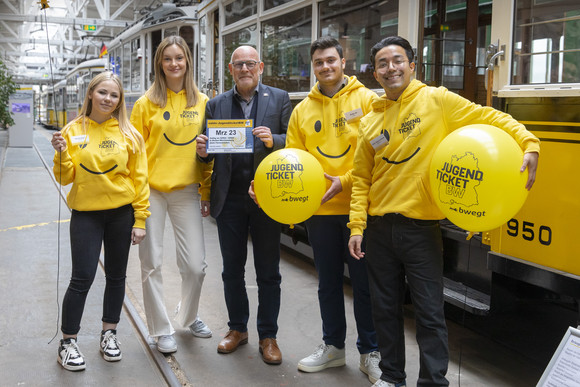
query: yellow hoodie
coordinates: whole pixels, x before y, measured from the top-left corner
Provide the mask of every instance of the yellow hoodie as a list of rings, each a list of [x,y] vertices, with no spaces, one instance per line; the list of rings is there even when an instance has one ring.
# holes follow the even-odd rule
[[[401,96],[396,101],[388,100],[385,95],[373,101],[373,111],[363,118],[359,134],[358,145],[354,160],[353,183],[349,226],[352,235],[361,235],[366,227],[367,215],[380,216],[389,213],[399,213],[409,218],[429,220],[444,219],[443,214],[432,199],[429,182],[429,169],[432,156],[440,142],[451,132],[468,124],[486,124],[496,126],[511,135],[525,152],[539,152],[539,140],[509,115],[489,107],[485,107],[475,104],[443,87],[430,87],[416,80],[412,80]],[[385,127],[389,137],[389,144],[375,151],[370,141],[377,138]]]
[[[184,89],[177,94],[167,88],[167,103],[164,109],[151,102],[146,96],[140,97],[134,105],[131,115],[131,122],[143,136],[147,150],[149,174],[149,183],[152,188],[162,192],[170,192],[184,188],[190,184],[200,183],[201,200],[209,200],[210,179],[214,163],[203,163],[198,160],[196,154],[196,136],[200,134],[205,114],[205,106],[208,100],[207,96],[201,93],[197,105],[186,109],[186,94]]]
[[[73,183],[72,187],[67,197],[69,208],[80,211],[93,211],[113,209],[129,204],[133,205],[135,220],[134,227],[145,229],[145,219],[150,215],[149,209],[149,188],[147,180],[147,160],[145,152],[133,152],[132,143],[121,134],[116,118],[112,118],[100,124],[86,118],[85,128],[86,133],[80,120],[74,123],[65,131],[64,136],[68,147],[62,152],[55,152],[53,172],[56,179],[62,185]]]
[[[348,83],[331,98],[324,95],[320,92],[318,82],[314,85],[307,97],[295,107],[291,115],[286,136],[286,147],[302,149],[312,154],[320,163],[326,173],[332,176],[339,176],[343,190],[321,206],[314,215],[344,215],[349,213],[349,208],[352,184],[352,169],[360,121],[363,116],[372,110],[372,100],[378,96],[354,77],[348,78]],[[353,112],[351,120],[346,119],[352,115],[348,112]],[[327,190],[331,183],[327,180]],[[354,112],[360,108],[359,113]]]

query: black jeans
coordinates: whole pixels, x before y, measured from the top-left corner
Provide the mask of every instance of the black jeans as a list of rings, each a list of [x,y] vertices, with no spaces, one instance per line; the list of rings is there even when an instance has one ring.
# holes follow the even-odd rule
[[[323,336],[323,343],[344,349],[347,330],[347,324],[345,315],[344,286],[344,279],[345,263],[347,264],[354,298],[354,314],[358,336],[356,344],[360,354],[366,354],[378,350],[377,340],[373,322],[366,260],[357,260],[350,256],[348,249],[348,243],[350,231],[347,227],[348,215],[314,215],[305,222],[307,228],[309,241],[313,250],[315,264],[319,279],[318,290],[318,297],[322,320]]]
[[[281,225],[267,216],[253,201],[247,194],[233,194],[229,193],[220,215],[216,219],[223,262],[223,268],[222,277],[224,285],[224,292],[229,318],[228,324],[230,329],[246,333],[249,316],[249,302],[246,290],[245,269],[247,258],[248,232],[252,240],[254,266],[258,288],[258,300],[257,323],[259,339],[276,338],[278,328],[277,321],[280,307],[281,287],[281,275],[279,270],[280,252],[280,239]]]
[[[88,292],[94,280],[98,264],[101,247],[104,243],[105,269],[106,283],[104,295],[102,322],[115,324],[119,322],[125,293],[125,281],[132,230],[134,222],[134,210],[130,204],[119,208],[99,211],[72,211],[70,227],[72,266],[71,280],[63,300],[61,329],[64,334],[71,335],[76,335],[79,331],[85,303]]]
[[[365,235],[367,248],[365,258],[367,259],[373,314],[381,355],[380,367],[383,373],[381,379],[392,383],[400,382],[406,378],[405,367],[405,350],[403,316],[403,306],[406,277],[414,307],[416,323],[416,337],[420,350],[420,368],[417,386],[448,386],[449,383],[445,377],[448,367],[448,339],[444,311],[442,238],[438,220],[420,220],[407,218],[399,214],[387,214],[383,216],[369,216],[367,228]]]

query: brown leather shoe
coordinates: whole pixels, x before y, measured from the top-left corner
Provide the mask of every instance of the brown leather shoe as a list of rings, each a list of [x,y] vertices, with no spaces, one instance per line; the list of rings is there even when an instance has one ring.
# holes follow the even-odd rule
[[[226,354],[234,351],[241,345],[248,343],[248,332],[241,332],[234,330],[229,330],[225,336],[219,344],[217,349],[218,353],[222,353]]]
[[[259,350],[262,355],[263,361],[268,364],[275,365],[281,364],[282,360],[282,355],[277,343],[276,339],[272,338],[267,338],[259,341]]]

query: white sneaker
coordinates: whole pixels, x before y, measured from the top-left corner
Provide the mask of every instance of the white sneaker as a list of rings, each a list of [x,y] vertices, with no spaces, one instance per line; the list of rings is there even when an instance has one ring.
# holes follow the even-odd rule
[[[304,372],[318,372],[330,367],[339,367],[345,365],[345,349],[339,349],[332,345],[320,344],[311,355],[299,361],[297,369]]]
[[[380,353],[378,351],[374,351],[369,353],[360,355],[360,362],[359,369],[368,376],[369,381],[372,383],[376,383],[380,379],[382,372],[379,366],[379,363],[381,359]]]
[[[206,324],[201,320],[200,320],[198,316],[195,321],[189,326],[189,328],[193,336],[194,336],[202,338],[209,338],[212,336],[212,332]]]
[[[104,359],[111,362],[118,361],[122,359],[122,354],[119,346],[120,344],[116,336],[116,330],[110,329],[101,334],[100,349]]]
[[[177,344],[173,336],[174,335],[162,335],[157,338],[157,347],[158,351],[165,354],[177,352]]]
[[[77,371],[84,370],[86,366],[83,356],[79,349],[75,338],[69,338],[60,340],[60,344],[58,350],[58,357],[57,359],[64,369],[71,371]]]
[[[398,383],[392,383],[384,381],[385,380],[378,379],[373,385],[372,387],[406,387],[406,383],[405,381]]]

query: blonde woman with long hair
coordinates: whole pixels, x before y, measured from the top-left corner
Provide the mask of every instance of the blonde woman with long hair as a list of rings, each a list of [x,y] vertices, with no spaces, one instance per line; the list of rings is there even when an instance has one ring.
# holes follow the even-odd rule
[[[67,202],[72,211],[70,225],[72,272],[70,283],[63,300],[61,329],[63,336],[58,351],[58,361],[65,369],[73,371],[85,370],[86,365],[77,344],[77,337],[87,295],[96,274],[101,248],[104,244],[106,286],[104,294],[100,350],[105,361],[119,361],[122,357],[116,330],[119,320],[125,294],[125,280],[130,244],[138,244],[144,239],[146,219],[149,215],[149,188],[147,178],[147,160],[143,138],[128,121],[122,85],[118,77],[110,72],[103,72],[94,77],[89,84],[80,115],[52,137],[52,145],[55,149],[54,166],[53,170],[55,177],[62,186],[72,183],[72,187],[67,197]]]
[[[169,36],[162,41],[156,51],[154,60],[155,80],[151,87],[134,105],[131,116],[131,122],[141,133],[145,141],[148,159],[151,211],[151,217],[147,220],[148,238],[139,248],[142,276],[144,306],[150,336],[157,338],[157,349],[163,353],[171,353],[177,350],[174,332],[164,301],[162,274],[165,221],[168,214],[172,223],[176,245],[176,259],[181,277],[181,299],[177,309],[176,321],[183,327],[187,327],[195,337],[209,338],[213,333],[198,316],[199,301],[206,267],[202,217],[209,215],[209,195],[212,164],[201,163],[196,156],[196,140],[201,131],[205,115],[205,107],[208,97],[199,92],[194,82],[193,66],[191,53],[184,39],[178,36]]]

